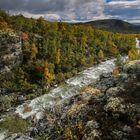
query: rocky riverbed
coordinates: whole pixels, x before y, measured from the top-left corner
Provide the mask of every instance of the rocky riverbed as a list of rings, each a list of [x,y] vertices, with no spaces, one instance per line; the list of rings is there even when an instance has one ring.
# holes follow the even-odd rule
[[[135,60],[137,61],[132,61],[127,64],[121,69],[120,68],[120,73],[106,73],[101,75],[98,81],[94,82],[91,84],[82,88],[80,94],[72,96],[72,97],[62,102],[57,103],[53,108],[45,109],[44,110],[42,118],[39,121],[35,118],[29,119],[31,122],[31,126],[25,134],[18,133],[13,135],[5,140],[29,140],[38,139],[45,140],[43,139],[50,140],[140,140],[140,60]]]

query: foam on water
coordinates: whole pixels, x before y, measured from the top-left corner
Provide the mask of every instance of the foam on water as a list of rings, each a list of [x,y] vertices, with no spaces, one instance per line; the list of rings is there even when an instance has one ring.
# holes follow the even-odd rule
[[[137,37],[136,40],[136,48],[140,48],[140,41]]]
[[[7,132],[5,131],[0,131],[0,140],[4,140],[7,135]]]

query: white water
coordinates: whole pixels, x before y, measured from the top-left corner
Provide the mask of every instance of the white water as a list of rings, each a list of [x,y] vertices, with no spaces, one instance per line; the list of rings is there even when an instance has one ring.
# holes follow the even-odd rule
[[[39,120],[40,115],[44,108],[48,108],[51,107],[57,103],[62,102],[66,99],[78,94],[81,87],[88,85],[99,78],[99,77],[102,73],[106,73],[110,72],[114,69],[115,65],[114,63],[114,59],[110,60],[108,60],[104,62],[103,62],[97,66],[92,67],[80,73],[75,77],[68,79],[64,85],[62,86],[60,86],[50,91],[49,93],[39,97],[32,100],[28,106],[29,106],[33,109],[32,110],[31,112],[23,112],[24,108],[24,105],[21,105],[17,107],[16,112],[17,113],[23,118],[25,119],[33,115],[37,114],[36,116]]]
[[[140,41],[137,37],[136,40],[136,48],[140,49],[138,48],[140,48]]]
[[[4,139],[6,136],[7,132],[5,131],[1,131],[0,134],[0,140],[4,140]]]

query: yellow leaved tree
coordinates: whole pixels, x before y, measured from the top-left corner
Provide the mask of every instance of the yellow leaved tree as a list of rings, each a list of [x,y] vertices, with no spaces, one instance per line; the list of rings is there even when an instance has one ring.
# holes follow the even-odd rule
[[[38,54],[38,49],[34,43],[32,44],[31,53],[31,59],[36,59],[36,55]]]
[[[128,57],[130,58],[134,58],[136,56],[136,52],[133,50],[129,50],[128,53]]]
[[[56,64],[59,65],[60,63],[60,49],[58,49],[57,52],[56,60]]]
[[[49,65],[47,61],[46,61],[44,65],[44,76],[47,82],[49,82],[55,79],[55,75],[51,73],[50,73],[49,69]]]

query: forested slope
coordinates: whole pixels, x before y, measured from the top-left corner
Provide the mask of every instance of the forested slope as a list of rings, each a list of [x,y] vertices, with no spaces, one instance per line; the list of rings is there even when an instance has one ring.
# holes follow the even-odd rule
[[[83,24],[94,26],[96,28],[109,31],[121,33],[135,33],[139,34],[140,32],[140,25],[135,25],[122,20],[114,19],[104,19],[106,20],[101,20],[93,21],[85,23]]]
[[[29,90],[37,86],[48,85],[53,85],[59,83],[63,81],[67,78],[71,77],[76,74],[83,69],[99,62],[107,58],[114,57],[118,56],[120,54],[124,55],[128,54],[128,50],[132,55],[136,53],[135,48],[135,34],[127,34],[115,33],[99,30],[96,29],[89,25],[76,25],[58,22],[52,23],[48,22],[41,17],[39,19],[27,18],[21,15],[14,16],[10,16],[6,13],[0,10],[0,29],[7,34],[6,37],[11,32],[16,32],[21,40],[22,56],[22,61],[14,66],[11,71],[14,76],[8,77],[8,82],[5,78],[1,78],[1,87],[9,91],[9,92],[23,89],[24,91]],[[1,37],[1,42],[3,40]]]

